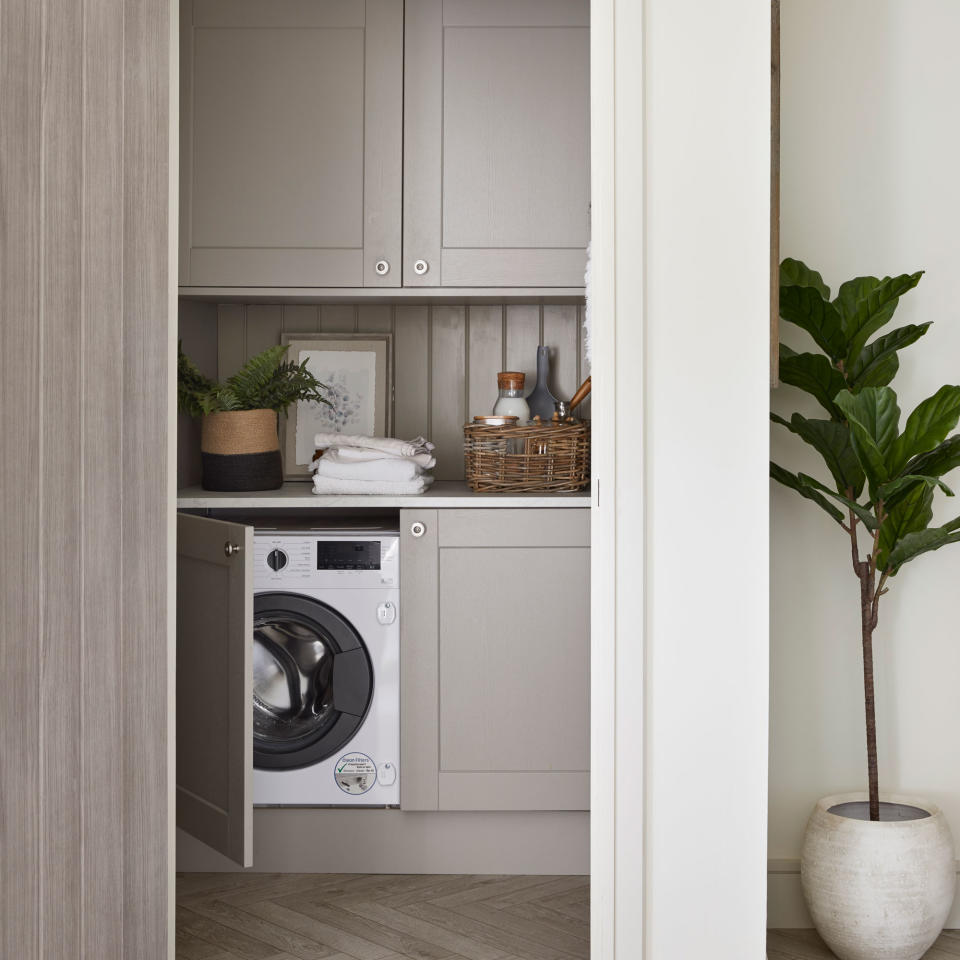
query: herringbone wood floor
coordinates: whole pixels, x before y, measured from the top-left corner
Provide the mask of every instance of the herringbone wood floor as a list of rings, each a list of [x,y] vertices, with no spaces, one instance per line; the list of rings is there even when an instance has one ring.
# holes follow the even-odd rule
[[[835,960],[835,956],[825,945],[814,930],[769,930],[767,938],[767,960]],[[923,960],[956,960],[960,955],[960,931],[953,930],[944,932],[929,951],[924,956]]]
[[[330,875],[248,874],[179,874],[177,880],[177,960],[430,960],[589,960],[589,877],[579,876]]]

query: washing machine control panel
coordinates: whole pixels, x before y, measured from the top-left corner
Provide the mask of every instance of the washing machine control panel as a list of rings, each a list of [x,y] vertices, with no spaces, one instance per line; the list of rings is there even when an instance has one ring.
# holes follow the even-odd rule
[[[293,533],[258,530],[255,536],[255,587],[296,586],[365,588],[376,587],[397,587],[399,583],[399,538],[395,533],[319,534],[315,532]]]

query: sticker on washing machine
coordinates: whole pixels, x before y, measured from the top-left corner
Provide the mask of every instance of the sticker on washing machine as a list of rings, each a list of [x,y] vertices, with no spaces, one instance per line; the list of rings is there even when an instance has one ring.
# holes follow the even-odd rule
[[[351,795],[361,795],[370,790],[377,780],[377,773],[375,764],[367,755],[360,753],[350,753],[340,758],[337,762],[335,768],[335,779],[340,789]]]

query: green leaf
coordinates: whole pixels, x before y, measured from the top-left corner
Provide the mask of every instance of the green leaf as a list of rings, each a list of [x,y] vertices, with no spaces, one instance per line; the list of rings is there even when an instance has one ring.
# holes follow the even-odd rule
[[[814,287],[798,286],[782,286],[780,290],[780,315],[783,320],[795,324],[808,332],[817,344],[833,361],[845,355],[847,343],[842,327],[840,314],[831,302],[824,299],[819,290]]]
[[[796,412],[789,422],[771,413],[771,420],[784,426],[818,451],[823,458],[837,485],[837,491],[842,494],[852,489],[854,497],[859,497],[865,481],[864,474],[855,455],[851,444],[849,427],[845,424],[830,420],[818,420],[805,418]]]
[[[908,417],[903,432],[891,447],[886,458],[890,474],[896,476],[911,457],[930,451],[944,440],[949,432],[955,428],[960,418],[960,386],[945,385],[932,396],[921,402]]]
[[[844,515],[841,510],[832,504],[814,489],[802,482],[798,476],[788,471],[771,461],[770,466],[770,476],[783,485],[794,490],[804,497],[815,503],[828,513],[837,522],[843,525]]]
[[[888,557],[899,541],[909,534],[926,529],[932,519],[932,510],[933,490],[927,485],[918,485],[913,488],[891,509],[881,525],[878,546],[877,564],[879,569],[888,569]]]
[[[837,297],[832,301],[840,314],[843,322],[845,331],[848,330],[850,321],[856,312],[857,304],[872,292],[881,283],[878,278],[869,276],[854,278],[841,284]]]
[[[846,358],[847,368],[852,367],[856,362],[860,353],[871,336],[891,319],[899,302],[899,297],[917,285],[924,271],[920,271],[913,274],[885,278],[873,287],[865,291],[863,296],[857,303],[852,313],[843,323],[843,333],[848,342]]]
[[[890,553],[886,563],[881,569],[890,571],[892,575],[896,574],[902,565],[927,552],[933,551],[951,543],[960,542],[960,533],[953,532],[946,526],[935,528],[931,528],[907,534]]]
[[[870,483],[870,499],[875,502],[878,488],[891,478],[886,462],[886,454],[897,437],[900,413],[895,392],[890,387],[868,387],[855,394],[848,390],[840,392],[833,401],[844,412],[850,426],[852,446],[859,462]]]
[[[855,392],[859,388],[870,386],[884,386],[890,383],[897,371],[899,366],[897,351],[911,344],[923,336],[932,324],[928,322],[920,325],[908,325],[897,329],[867,345],[858,356],[848,372],[850,386]]]
[[[903,473],[939,477],[960,466],[960,434],[947,439],[929,452],[920,454],[908,462],[904,468]]]
[[[781,343],[779,375],[782,382],[798,387],[814,397],[833,419],[839,421],[845,418],[842,413],[833,402],[833,398],[847,386],[843,376],[824,355],[809,353],[797,353]]]
[[[807,286],[818,290],[825,300],[829,300],[830,290],[825,284],[820,273],[810,268],[803,262],[792,258],[785,258],[780,264],[779,281],[780,286]]]
[[[859,505],[854,501],[842,495],[832,491],[818,480],[800,472],[797,476],[801,483],[807,486],[823,492],[828,496],[841,503],[855,514],[870,531],[875,530],[878,524],[876,518],[869,507]]]
[[[940,489],[948,496],[954,496],[953,490],[937,477],[921,475],[910,474],[899,477],[881,486],[879,490],[879,496],[883,500],[885,507],[891,510],[895,504],[904,499],[906,495],[917,486],[922,485],[932,490],[936,488]]]

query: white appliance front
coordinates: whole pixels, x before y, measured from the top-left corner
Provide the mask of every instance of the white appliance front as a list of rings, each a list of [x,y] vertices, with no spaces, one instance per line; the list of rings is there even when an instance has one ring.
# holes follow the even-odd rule
[[[260,806],[399,806],[399,539],[395,530],[280,531],[258,529],[255,535],[254,612],[254,804]]]

